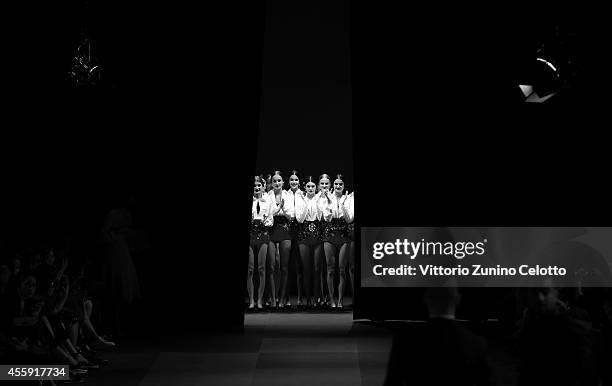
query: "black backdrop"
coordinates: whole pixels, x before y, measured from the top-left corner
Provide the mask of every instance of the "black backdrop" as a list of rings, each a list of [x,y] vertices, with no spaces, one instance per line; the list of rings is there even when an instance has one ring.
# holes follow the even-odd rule
[[[260,134],[258,141],[257,172],[264,174],[279,170],[285,173],[285,181],[292,170],[297,170],[305,177],[312,174],[316,179],[322,172],[333,176],[341,172],[345,177],[348,188],[352,191],[353,171],[353,146],[352,139],[348,0],[338,1],[318,1],[302,2],[268,1],[266,30],[264,44]]]
[[[143,282],[147,323],[142,328],[165,332],[157,327],[201,328],[215,326],[241,329],[243,322],[243,297],[246,276],[248,224],[249,193],[255,168],[265,7],[264,2],[255,1],[236,7],[206,3],[199,7],[187,2],[144,2],[90,1],[87,26],[103,70],[101,85],[92,89],[72,89],[66,75],[79,33],[82,3],[47,4],[14,12],[19,21],[9,53],[12,74],[9,135],[5,136],[3,156],[7,171],[3,185],[3,239],[8,249],[37,240],[69,236],[73,243],[93,246],[97,241],[97,230],[109,208],[126,203],[130,191],[135,194],[134,222],[149,233],[152,246],[144,260],[135,261]]]
[[[506,7],[501,5],[421,3],[405,6],[395,5],[351,4],[351,61],[355,165],[355,190],[360,193],[356,205],[358,226],[533,226],[601,224],[609,213],[609,200],[600,182],[609,172],[598,121],[605,116],[605,79],[603,45],[605,24],[594,10],[575,4],[565,8],[543,4]],[[571,93],[560,95],[546,105],[523,105],[518,85],[524,61],[535,60],[535,54],[544,37],[552,32],[560,18],[565,18],[578,34],[576,58],[583,67]],[[377,288],[358,290],[355,318],[396,319],[425,316],[423,307],[417,307],[419,292],[412,290]],[[499,292],[476,290],[464,297],[465,305],[459,312],[465,317],[478,318],[492,316],[500,299]]]

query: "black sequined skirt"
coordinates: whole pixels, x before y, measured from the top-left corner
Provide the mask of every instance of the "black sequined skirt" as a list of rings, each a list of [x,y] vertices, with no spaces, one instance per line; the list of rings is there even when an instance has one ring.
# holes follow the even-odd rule
[[[348,225],[343,218],[335,218],[330,222],[322,222],[322,241],[331,243],[336,245],[340,245],[349,242],[349,230]]]
[[[310,246],[315,245],[321,243],[321,223],[317,220],[313,221],[305,221],[301,225],[300,223],[298,231],[297,238],[298,243],[305,244]]]
[[[290,240],[291,238],[290,230],[289,226],[289,222],[285,216],[274,216],[274,223],[272,228],[270,232],[270,241],[275,242],[279,242],[285,240]]]
[[[290,220],[288,225],[289,233],[291,240],[297,240],[299,231],[300,229],[300,225],[296,219],[295,218],[291,220]]]
[[[250,233],[250,245],[253,246],[269,242],[270,238],[269,237],[268,229],[261,220],[254,220],[251,222]]]

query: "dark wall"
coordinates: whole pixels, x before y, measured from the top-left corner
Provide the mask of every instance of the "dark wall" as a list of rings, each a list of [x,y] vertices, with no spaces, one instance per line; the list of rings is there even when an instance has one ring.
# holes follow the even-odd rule
[[[597,118],[606,117],[601,103],[607,99],[601,87],[607,77],[602,69],[602,30],[606,29],[597,16],[587,17],[587,9],[575,4],[568,8],[529,5],[505,8],[501,5],[478,6],[415,3],[408,6],[385,7],[369,4],[351,4],[351,66],[353,95],[356,186],[361,195],[356,204],[358,226],[468,226],[485,224],[502,226],[567,225],[602,223],[608,200],[599,184],[607,169]],[[534,60],[541,40],[552,33],[551,28],[561,19],[566,19],[577,36],[575,49],[583,70],[575,88],[546,105],[530,106],[522,103],[518,80],[525,60]],[[355,317],[401,318],[424,314],[405,299],[419,299],[415,291],[396,289],[360,289]],[[479,313],[497,300],[481,298],[470,314]],[[483,291],[472,291],[472,295],[481,297]],[[390,197],[392,204],[386,205],[385,197]]]
[[[288,173],[295,168],[304,175],[332,174],[343,173],[350,185],[353,175],[350,71],[348,1],[316,1],[307,3],[279,1],[268,1],[268,12],[265,37],[262,88],[260,136],[258,142],[257,171],[266,174],[278,170]]]
[[[97,229],[109,208],[125,201],[130,192],[136,192],[135,222],[149,233],[152,246],[145,261],[135,262],[142,274],[151,326],[202,328],[209,326],[242,327],[247,259],[248,207],[257,141],[265,3],[251,2],[238,8],[208,4],[200,9],[186,3],[114,2],[90,2],[91,18],[87,21],[103,70],[103,83],[92,89],[73,89],[65,77],[70,54],[78,37],[80,9],[76,4],[32,10],[29,22],[22,27],[23,45],[37,37],[48,45],[33,53],[23,48],[24,60],[39,60],[47,63],[39,81],[27,78],[15,87],[14,113],[18,119],[3,155],[14,172],[3,184],[9,194],[3,205],[12,215],[2,217],[10,242],[24,235],[32,240],[52,233],[71,234],[79,240],[97,238]],[[233,250],[242,243],[245,249]],[[25,76],[31,68],[19,72]]]

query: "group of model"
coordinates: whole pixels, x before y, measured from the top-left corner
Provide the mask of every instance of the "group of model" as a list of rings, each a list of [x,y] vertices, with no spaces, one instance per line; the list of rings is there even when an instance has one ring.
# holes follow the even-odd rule
[[[349,193],[345,188],[344,177],[339,174],[333,179],[325,173],[317,178],[310,176],[302,179],[296,170],[288,176],[288,189],[284,191],[285,183],[281,172],[277,171],[267,179],[262,176],[254,176],[247,287],[249,298],[249,309],[262,309],[264,293],[267,284],[269,306],[281,308],[290,306],[287,288],[288,270],[292,247],[298,247],[301,264],[297,264],[298,306],[314,307],[328,305],[332,308],[342,308],[346,281],[347,267],[353,287],[354,279],[354,192]],[[253,280],[256,265],[259,276],[259,285],[256,301]],[[334,283],[337,264],[339,276],[337,303],[335,299]],[[275,268],[278,264],[281,278],[275,278]],[[327,282],[327,298],[323,282]]]

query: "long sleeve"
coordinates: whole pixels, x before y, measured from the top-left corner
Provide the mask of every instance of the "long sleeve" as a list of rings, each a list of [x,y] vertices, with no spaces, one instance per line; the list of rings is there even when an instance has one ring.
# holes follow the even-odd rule
[[[272,216],[274,216],[278,215],[281,210],[280,205],[277,205],[276,201],[276,197],[273,190],[272,190],[268,193],[268,197],[266,198],[270,201],[272,212],[271,210]]]
[[[260,199],[253,199],[252,208],[252,220],[261,220],[265,226],[273,226],[272,203],[269,197],[264,196]]]
[[[296,202],[294,210],[295,212],[295,217],[299,223],[303,223],[306,217],[308,210],[308,204],[305,199],[302,195],[297,195],[295,198]]]
[[[264,220],[263,222],[265,227],[272,227],[274,223],[274,218],[272,214],[271,214],[273,209],[273,207],[272,209],[273,204],[272,202],[268,200],[268,202],[267,202],[269,210],[268,209],[268,214],[264,216]]]
[[[326,209],[323,213],[326,221],[331,221],[331,219],[346,219],[345,207],[345,203],[348,198],[346,194],[339,197],[334,194],[330,198],[332,202],[327,202],[328,204]]]
[[[316,200],[314,203],[314,209],[316,212],[316,220],[321,221],[323,220],[323,213],[317,204]]]
[[[296,217],[295,212],[295,207],[297,198],[295,193],[289,192],[283,192],[283,197],[285,197],[285,203],[284,212],[285,216],[288,220],[292,220]]]
[[[321,213],[322,219],[327,222],[330,222],[333,216],[332,208],[331,208],[326,195],[322,194],[320,194],[317,200],[317,206]]]
[[[344,217],[347,223],[352,223],[354,220],[354,196],[352,192],[346,199],[343,204],[344,208]]]

